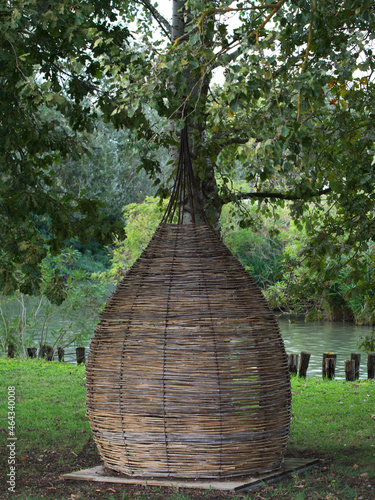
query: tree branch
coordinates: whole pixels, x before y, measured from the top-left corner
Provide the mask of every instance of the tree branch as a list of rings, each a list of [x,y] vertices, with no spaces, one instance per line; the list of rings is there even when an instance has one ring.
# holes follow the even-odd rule
[[[304,58],[301,69],[301,74],[302,74],[306,65],[308,58],[309,55],[312,38],[312,30],[313,20],[311,19],[309,26],[309,32],[308,41]],[[300,119],[301,109],[301,103],[302,89],[300,89],[299,92],[298,100],[298,104],[297,121],[301,120]]]
[[[272,11],[261,24],[261,25],[249,33],[246,38],[250,39],[256,36],[267,24],[273,17],[281,8],[286,1],[287,0],[279,0],[278,2],[269,6],[270,7],[274,7]],[[224,53],[234,48],[239,45],[241,45],[242,39],[238,40],[234,40],[224,48],[216,54],[216,61],[218,61],[220,56]],[[229,54],[229,62],[234,60],[243,52],[239,47],[237,50]],[[212,69],[221,65],[218,62],[212,65]]]
[[[138,3],[142,5],[145,9],[149,11],[156,21],[166,36],[171,40],[172,36],[172,27],[170,23],[166,20],[152,4],[149,0],[134,0],[135,3]]]
[[[258,6],[247,7],[235,8],[230,7],[220,8],[215,9],[215,12],[225,14],[231,12],[240,12],[256,10],[265,10],[276,7],[278,2],[274,2],[269,4],[265,4]]]
[[[254,198],[264,199],[268,198],[295,201],[304,199],[300,196],[289,194],[280,193],[274,192],[252,192],[248,193],[238,193],[233,196],[238,200],[244,200]],[[319,191],[311,195],[311,198],[321,196],[329,193],[333,190],[331,188],[327,188]],[[228,203],[234,200],[229,196],[222,198],[223,205],[224,204]]]
[[[212,133],[210,140],[211,145],[216,143],[216,149],[222,149],[226,147],[225,146],[246,144],[250,139],[249,135],[243,135],[244,131],[240,129],[237,130],[231,129],[222,131]],[[261,142],[261,139],[255,139],[256,142]]]

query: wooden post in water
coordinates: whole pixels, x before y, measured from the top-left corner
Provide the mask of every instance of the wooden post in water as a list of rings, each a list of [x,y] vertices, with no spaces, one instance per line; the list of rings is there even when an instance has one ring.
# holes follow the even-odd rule
[[[47,346],[47,348],[46,357],[47,361],[52,361],[54,356],[54,348],[50,346]]]
[[[375,353],[369,353],[368,356],[367,367],[368,375],[368,379],[374,379],[375,377]]]
[[[8,358],[14,358],[15,354],[15,349],[14,344],[10,343],[8,345]]]
[[[360,364],[361,354],[359,353],[351,353],[351,360],[354,360],[355,364],[355,379],[357,380],[359,379],[360,369]]]
[[[83,347],[77,347],[76,350],[76,356],[77,364],[85,363],[85,348]]]
[[[299,355],[297,354],[289,354],[288,357],[288,366],[290,374],[297,374],[298,361]]]
[[[336,353],[332,353],[326,352],[328,353],[323,353],[322,371],[322,375],[324,379],[327,376],[326,359],[331,358],[335,359],[335,365],[337,356]]]
[[[58,358],[59,362],[65,361],[64,360],[64,349],[62,347],[58,347]]]
[[[36,354],[37,350],[34,346],[34,348],[27,348],[27,354],[29,358],[36,358]]]
[[[353,359],[349,360],[345,360],[345,371],[346,381],[354,381],[355,379],[356,374],[355,365],[355,360]]]
[[[333,358],[327,357],[325,361],[326,373],[326,377],[331,380],[334,379],[335,375],[336,358]]]
[[[49,361],[53,360],[54,352],[54,351],[53,347],[43,344],[40,348],[39,358],[46,358],[48,362]]]
[[[311,356],[310,353],[302,352],[301,353],[299,368],[299,373],[298,371],[299,377],[301,377],[306,378],[307,370],[309,364],[310,356]]]

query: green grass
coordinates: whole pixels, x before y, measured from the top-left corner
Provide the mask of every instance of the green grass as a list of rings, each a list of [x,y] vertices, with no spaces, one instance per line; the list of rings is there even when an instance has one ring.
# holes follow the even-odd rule
[[[375,386],[374,381],[364,380],[353,382],[312,379],[306,381],[298,378],[292,378],[292,422],[289,443],[289,449],[295,448],[299,450],[308,449],[322,453],[334,459],[343,455],[355,454],[357,464],[365,467],[371,464],[369,471],[375,477]],[[356,450],[361,450],[357,457]]]
[[[85,367],[40,360],[0,359],[0,443],[4,451],[7,441],[7,388],[12,385],[16,387],[16,427],[18,468],[22,468],[22,477],[27,490],[12,497],[22,499],[56,498],[61,499],[78,497],[82,500],[94,498],[118,499],[185,500],[234,498],[233,496],[209,492],[195,493],[192,497],[190,492],[147,488],[136,491],[123,491],[117,486],[73,482],[57,492],[63,486],[56,479],[62,471],[77,470],[99,460],[92,445],[91,452],[84,451],[92,441],[92,434],[85,413]],[[366,500],[375,498],[375,381],[360,380],[355,383],[292,378],[292,420],[288,452],[295,455],[322,459],[320,467],[273,484],[242,497],[248,499],[320,499],[324,498],[353,500],[361,497]],[[52,467],[45,486],[37,485],[37,479],[48,473],[48,466]],[[2,463],[6,467],[5,456]]]
[[[25,360],[16,359],[12,360],[0,359],[0,428],[6,430],[7,426],[5,418],[7,414],[7,392],[10,385],[16,386],[16,427],[17,449],[20,454],[36,446],[41,449],[52,448],[60,443],[64,446],[69,446],[71,451],[76,452],[82,448],[91,434],[90,426],[86,417],[85,398],[85,368],[81,365],[72,365],[35,359]],[[2,442],[6,436],[6,432],[1,432]]]

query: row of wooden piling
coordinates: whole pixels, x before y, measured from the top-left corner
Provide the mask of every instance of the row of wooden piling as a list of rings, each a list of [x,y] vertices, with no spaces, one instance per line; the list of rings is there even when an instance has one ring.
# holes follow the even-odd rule
[[[311,354],[306,352],[302,352],[299,354],[288,354],[288,361],[289,372],[294,375],[298,375],[299,377],[306,378],[309,363]],[[351,353],[350,360],[345,360],[344,364],[345,372],[346,381],[354,381],[359,379],[361,353]],[[323,378],[333,379],[335,375],[337,357],[337,353],[323,353],[322,368],[322,374]],[[42,345],[39,351],[39,358],[43,358],[51,362],[54,358],[55,350],[52,346]],[[367,360],[367,375],[368,379],[375,379],[375,353],[369,353]],[[86,362],[86,351],[84,347],[76,347],[76,361],[78,365]],[[27,348],[27,354],[29,358],[36,358],[38,353],[37,348]],[[64,361],[65,350],[61,347],[57,347],[58,362]],[[8,350],[8,358],[14,358],[14,346],[9,343]]]
[[[48,361],[53,361],[55,353],[55,349],[51,346],[46,345],[42,345],[39,350],[39,354],[36,347],[30,347],[26,350],[28,358],[35,358],[37,357],[45,359]],[[76,347],[76,360],[77,364],[85,363],[86,359],[86,351],[84,347]],[[64,362],[65,351],[61,346],[57,348],[58,362]],[[10,343],[8,346],[8,358],[14,358],[15,352],[14,346]]]
[[[311,354],[306,352],[302,352],[299,354],[288,354],[288,362],[289,372],[300,377],[306,378],[307,371]],[[347,381],[354,381],[359,379],[361,353],[351,353],[350,360],[345,360],[344,364],[345,372],[345,377]],[[330,353],[323,353],[322,368],[322,378],[334,379],[335,375],[337,357],[337,353]],[[367,359],[367,373],[368,379],[375,379],[375,353],[369,353]]]

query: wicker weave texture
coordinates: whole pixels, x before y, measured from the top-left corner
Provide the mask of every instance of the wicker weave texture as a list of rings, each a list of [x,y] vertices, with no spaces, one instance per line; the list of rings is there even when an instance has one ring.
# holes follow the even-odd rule
[[[260,291],[250,276],[208,225],[177,225],[162,223],[150,243],[111,296],[104,310],[92,341],[87,366],[87,406],[88,416],[101,457],[108,468],[128,475],[145,477],[226,478],[277,470],[281,465],[289,432],[291,395],[287,359],[277,323]]]

